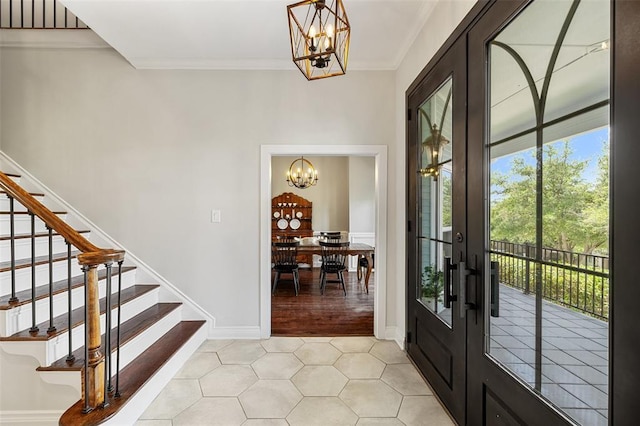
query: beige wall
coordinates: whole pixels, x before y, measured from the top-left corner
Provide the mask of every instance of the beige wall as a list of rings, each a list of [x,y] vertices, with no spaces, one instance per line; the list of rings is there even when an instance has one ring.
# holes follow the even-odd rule
[[[347,144],[388,146],[388,238],[386,323],[389,329],[386,337],[403,338],[405,318],[405,90],[475,1],[461,0],[439,2],[397,71],[349,71],[345,76],[308,83],[298,71],[166,71],[136,70],[111,49],[1,48],[0,53],[0,146],[2,150],[214,316],[218,327],[257,327],[259,323],[259,261],[260,145],[324,145]],[[211,209],[221,209],[222,223],[210,223]],[[324,112],[321,124],[309,110],[309,99],[314,99],[314,110]]]
[[[342,77],[308,83],[298,71],[160,71],[136,70],[111,49],[25,49],[5,48],[1,50],[2,96],[2,148],[6,153],[137,256],[216,317],[216,327],[257,327],[259,323],[259,260],[260,144],[392,144],[394,136],[393,80],[393,72],[351,72]],[[324,112],[324,126],[308,110],[308,99],[314,99],[314,107]],[[221,209],[222,223],[210,223],[211,209]]]
[[[313,231],[342,230],[349,231],[349,157],[306,157],[318,171],[318,183],[310,188],[302,189],[289,186],[286,181],[286,173],[291,163],[296,157],[283,157],[273,156],[272,161],[272,198],[284,192],[292,192],[308,200],[313,203],[312,226]]]
[[[349,160],[349,231],[353,233],[369,233],[373,234],[375,231],[375,209],[376,205],[375,192],[375,161],[373,157],[350,157]]]

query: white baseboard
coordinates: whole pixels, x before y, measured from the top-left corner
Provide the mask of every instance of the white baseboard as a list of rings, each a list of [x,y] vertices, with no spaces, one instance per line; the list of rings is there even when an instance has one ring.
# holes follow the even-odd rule
[[[256,326],[246,326],[244,327],[215,327],[209,329],[209,339],[261,339],[261,331],[260,327]]]
[[[12,425],[17,424],[24,426],[35,425],[42,426],[53,426],[58,425],[58,422],[64,411],[52,410],[35,410],[13,411],[6,411],[0,411],[0,424]]]
[[[401,333],[401,330],[396,326],[388,326],[385,330],[385,340],[392,340],[396,342],[399,346],[400,348],[404,350],[405,349],[404,345],[405,341],[404,342],[404,337]]]

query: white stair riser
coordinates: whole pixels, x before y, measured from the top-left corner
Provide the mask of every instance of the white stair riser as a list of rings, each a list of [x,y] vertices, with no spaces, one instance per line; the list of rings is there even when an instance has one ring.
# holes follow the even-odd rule
[[[178,307],[153,325],[121,347],[120,362],[120,368],[121,370],[154,343],[181,321],[182,317],[181,312],[182,308]],[[111,354],[112,370],[112,374],[115,374],[115,368],[117,356],[117,350]]]
[[[29,215],[20,214],[15,216],[15,234],[29,234],[31,231],[31,220]],[[10,215],[4,214],[0,216],[0,235],[10,235],[11,228],[10,221]],[[36,217],[35,222],[35,232],[38,233],[47,231],[44,223],[40,219]],[[65,221],[66,218],[66,214],[59,214],[58,217]]]
[[[67,356],[68,352],[68,332],[65,332],[53,339],[46,341],[4,341],[0,342],[3,351],[15,355],[26,355],[35,358],[41,366],[48,366],[60,358]],[[123,323],[138,314],[143,310],[157,303],[158,294],[157,290],[153,290],[123,305],[121,312],[121,320]],[[84,344],[84,324],[74,328],[72,332],[72,349],[75,350]],[[115,327],[117,319],[117,309],[112,309],[112,325]],[[101,331],[104,332],[105,318],[106,314],[103,313],[100,318],[101,324]]]
[[[12,309],[0,311],[0,336],[4,337],[12,335],[20,331],[30,328],[32,323],[32,313],[31,304],[25,304]],[[68,297],[67,292],[54,295],[53,300],[54,317],[61,315],[67,312],[68,304]],[[36,324],[43,322],[49,319],[49,299],[45,298],[36,301]],[[72,290],[72,310],[84,305],[84,287],[78,287]],[[136,270],[132,270],[122,274],[122,288],[123,290],[135,284],[135,278]],[[106,293],[106,280],[99,280],[99,295],[101,299]],[[118,278],[115,274],[112,279],[112,294],[116,294],[118,287]],[[112,297],[112,303],[116,303],[116,299]]]
[[[9,212],[10,210],[10,203],[9,198],[5,195],[0,195],[0,211],[4,211]],[[14,200],[14,211],[27,211],[26,207],[25,207],[20,203],[16,200]],[[33,197],[41,203],[42,203],[44,197],[38,195]]]
[[[180,307],[172,312],[121,347],[120,360],[119,365],[121,371],[125,367],[151,345],[172,328],[180,322],[181,318]],[[49,383],[58,384],[71,385],[81,393],[81,380],[77,372],[69,371],[56,371],[54,372],[41,372],[43,380]],[[116,368],[117,350],[111,353],[112,373],[113,377],[116,372]],[[199,338],[198,346],[193,345],[196,349],[204,338]]]
[[[22,239],[15,239],[15,260],[26,259],[31,259],[31,239]],[[49,250],[48,237],[40,237],[35,239],[36,257],[41,256],[48,256]],[[67,253],[67,246],[63,237],[59,236],[54,236],[52,240],[53,242],[53,254],[62,253]],[[0,259],[7,261],[11,259],[11,244],[10,240],[0,241]],[[75,251],[76,249],[72,247],[72,251]]]
[[[123,323],[141,312],[157,303],[158,299],[158,293],[155,289],[123,305],[121,311],[121,322]],[[46,351],[45,365],[49,365],[59,359],[68,355],[68,333],[65,332],[56,338],[48,341],[45,349]],[[72,349],[75,350],[84,345],[84,339],[85,329],[84,324],[73,329],[72,340]],[[100,328],[103,335],[106,329],[106,313],[103,313],[100,318]],[[117,327],[117,309],[112,309],[112,328]]]
[[[24,290],[30,289],[32,284],[31,267],[16,269],[15,273],[16,283],[16,292]],[[52,263],[53,269],[53,280],[54,282],[68,278],[68,267],[66,259]],[[42,285],[49,284],[49,263],[36,265],[36,287]],[[0,295],[6,295],[11,293],[11,271],[0,272]],[[71,264],[72,276],[82,275],[83,273],[77,259],[72,259]]]

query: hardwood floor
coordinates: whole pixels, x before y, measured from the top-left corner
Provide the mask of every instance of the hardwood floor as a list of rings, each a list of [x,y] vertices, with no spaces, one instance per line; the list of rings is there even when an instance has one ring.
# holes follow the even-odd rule
[[[358,282],[356,272],[345,273],[345,280],[347,295],[345,296],[339,283],[327,283],[325,294],[320,295],[319,268],[300,270],[300,290],[299,295],[295,296],[291,274],[286,274],[280,278],[276,291],[272,298],[272,336],[333,336],[356,335],[373,335],[373,324],[375,281],[373,272],[370,279],[368,295],[364,290],[364,284]]]

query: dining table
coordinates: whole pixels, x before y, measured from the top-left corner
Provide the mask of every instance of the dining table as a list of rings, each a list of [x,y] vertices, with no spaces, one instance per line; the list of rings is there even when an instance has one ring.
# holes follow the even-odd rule
[[[367,261],[367,269],[364,275],[364,283],[366,292],[368,293],[368,285],[373,266],[373,259],[372,255],[375,251],[375,247],[362,243],[350,243],[347,249],[347,254],[350,256],[358,256],[358,267],[360,267],[360,258],[365,258]],[[297,249],[299,254],[311,254],[322,255],[322,248],[319,244],[315,243],[313,244],[300,244]]]

